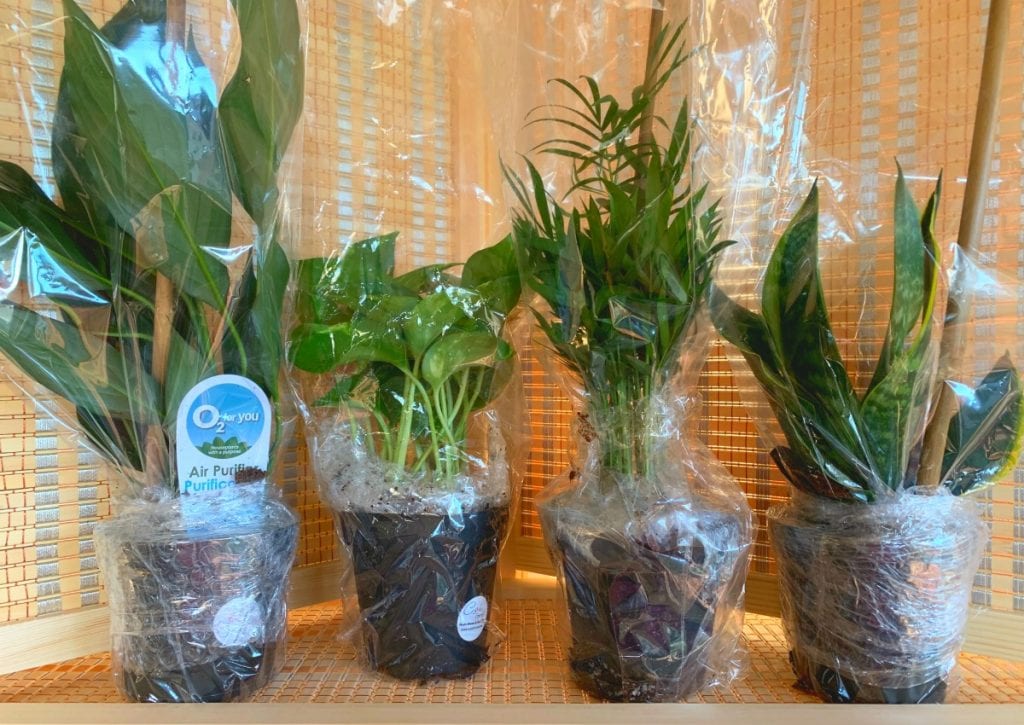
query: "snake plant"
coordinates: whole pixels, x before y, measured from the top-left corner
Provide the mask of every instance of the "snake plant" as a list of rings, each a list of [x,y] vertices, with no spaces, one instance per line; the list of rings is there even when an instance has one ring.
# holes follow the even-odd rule
[[[467,470],[471,417],[501,394],[512,373],[514,351],[506,339],[505,324],[520,296],[519,275],[509,238],[469,256],[458,277],[450,272],[455,265],[429,265],[395,276],[395,233],[351,244],[341,255],[303,260],[298,266],[296,302],[298,324],[290,331],[288,356],[295,368],[311,375],[314,389],[329,388],[315,399],[315,407],[339,410],[350,425],[355,439],[370,444],[381,461],[391,464],[393,472],[405,477],[427,474],[444,485]]]
[[[922,438],[935,391],[939,339],[933,323],[939,290],[940,250],[933,231],[941,189],[941,179],[921,215],[900,170],[896,183],[894,213],[893,290],[887,332],[869,385],[858,394],[838,349],[824,297],[818,260],[818,192],[816,183],[778,241],[764,276],[760,314],[745,309],[715,287],[711,301],[712,320],[724,338],[739,348],[770,403],[787,443],[770,451],[775,462],[795,488],[820,497],[871,503],[903,488],[915,485]],[[1020,377],[1008,355],[1004,355],[976,387],[957,383],[960,406],[949,427],[941,477],[942,484],[957,495],[980,489],[1012,468],[1019,454],[1024,411]]]
[[[691,164],[691,121],[687,102],[683,102],[670,125],[653,114],[654,102],[686,59],[679,27],[660,32],[651,48],[643,85],[636,87],[627,101],[605,93],[596,80],[587,76],[581,89],[562,77],[552,81],[574,95],[574,106],[555,106],[554,116],[534,119],[530,122],[552,122],[566,134],[540,144],[539,151],[566,161],[571,167],[573,184],[566,196],[578,199],[572,207],[551,197],[535,164],[527,158],[528,182],[506,167],[505,175],[519,202],[512,227],[525,283],[544,303],[533,311],[552,351],[581,382],[586,394],[588,423],[597,428],[603,469],[619,474],[622,481],[639,481],[649,475],[656,462],[656,443],[662,423],[658,400],[679,371],[682,346],[692,337],[698,313],[703,309],[716,256],[729,243],[716,241],[721,221],[717,202],[705,205],[707,185],[693,186]],[[667,142],[661,145],[649,130],[655,124],[663,128]]]
[[[130,0],[101,28],[72,0],[64,0],[64,54],[50,152],[61,204],[54,203],[27,171],[12,163],[0,161],[0,226],[5,264],[0,320],[0,350],[20,371],[56,396],[58,414],[135,482],[174,485],[174,421],[180,400],[196,382],[216,372],[238,373],[254,380],[277,401],[283,347],[278,326],[290,267],[281,245],[278,170],[302,110],[304,73],[300,17],[294,0],[233,0],[242,45],[236,69],[224,89],[217,88],[181,17],[170,19],[167,0]],[[249,218],[232,214],[233,197]],[[245,243],[232,242],[233,231],[244,230]]]

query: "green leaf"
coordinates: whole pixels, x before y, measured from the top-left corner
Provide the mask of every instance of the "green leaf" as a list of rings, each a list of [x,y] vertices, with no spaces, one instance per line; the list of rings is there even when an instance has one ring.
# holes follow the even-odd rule
[[[893,262],[894,277],[889,326],[869,390],[881,381],[886,375],[895,358],[902,353],[904,342],[916,324],[921,323],[927,300],[925,268],[925,255],[931,253],[926,244],[918,209],[909,191],[901,168],[899,168],[895,194],[894,212],[895,220],[894,230],[895,238]]]
[[[170,279],[177,287],[218,310],[226,306],[229,278],[226,264],[237,263],[234,252],[227,249],[231,232],[231,209],[221,206],[208,196],[205,190],[189,182],[163,189],[133,219],[133,233],[139,252],[139,264],[144,268],[154,268]]]
[[[232,165],[232,184],[244,208],[261,228],[270,228],[279,192],[276,176],[296,125],[302,113],[304,84],[304,62],[299,12],[295,0],[232,0],[238,19],[241,42],[241,52],[236,72],[225,88],[220,101],[220,120]]]
[[[498,338],[488,332],[455,332],[441,339],[431,347],[424,356],[421,369],[424,378],[432,387],[437,388],[456,372],[464,367],[474,364],[481,364],[493,355],[497,348]]]
[[[236,305],[239,312],[235,319],[236,327],[241,330],[248,362],[247,374],[266,391],[271,401],[277,401],[280,396],[280,367],[284,344],[281,328],[284,300],[289,280],[290,264],[284,249],[272,237],[264,250],[256,250],[257,257],[248,271],[246,283],[252,287],[251,298],[244,296],[246,291],[239,292],[238,298],[246,303]]]
[[[222,309],[227,277],[213,249],[227,246],[230,236],[223,234],[225,216],[230,219],[230,197],[225,160],[216,119],[216,87],[193,44],[178,48],[165,40],[166,9],[142,3],[129,3],[100,31],[73,0],[63,0],[65,15],[65,58],[54,138],[63,179],[61,191],[72,207],[87,206],[93,223],[102,231],[108,218],[121,229],[165,234],[169,237],[162,245],[149,240],[150,251],[160,246],[176,254],[189,253],[190,260],[160,259],[168,275],[188,293]]]
[[[352,347],[353,337],[351,325],[347,323],[340,323],[333,325],[327,325],[316,323],[302,323],[291,332],[288,353],[290,362],[300,369],[312,373],[322,373],[330,371],[342,364]]]
[[[176,331],[172,330],[169,346],[166,377],[164,385],[164,407],[163,422],[164,430],[172,432],[176,430],[176,421],[180,404],[185,395],[201,380],[216,374],[215,360],[199,351]]]
[[[924,429],[933,380],[931,360],[932,321],[939,283],[939,250],[933,229],[941,187],[940,181],[930,198],[923,217],[918,219],[916,208],[902,180],[902,170],[897,184],[895,218],[895,283],[913,288],[909,298],[898,291],[894,293],[889,331],[872,381],[861,405],[861,413],[866,432],[876,454],[877,470],[883,482],[891,489],[900,488],[905,482],[912,453]],[[909,345],[905,343],[915,324],[918,330]],[[897,310],[897,305],[909,305],[911,309]]]
[[[1024,405],[1020,375],[1006,353],[976,387],[950,382],[959,400],[959,408],[949,425],[941,479],[953,494],[960,495],[980,489],[997,481],[1011,471],[1019,458],[1024,430]]]
[[[392,278],[395,262],[395,243],[397,232],[352,243],[340,257],[304,259],[298,265],[297,307],[301,321],[327,324],[348,320],[363,302],[392,291]]]
[[[476,290],[485,298],[487,306],[504,314],[508,314],[518,302],[520,294],[520,284],[518,266],[511,236],[507,236],[496,244],[478,251],[469,257],[462,269],[461,286]]]
[[[858,416],[859,406],[830,325],[818,268],[818,193],[816,183],[801,207],[777,243],[766,271],[762,296],[763,315],[778,358],[780,372],[798,396],[801,413],[807,420],[811,439],[819,437],[839,443],[845,455],[854,457],[850,464],[866,470],[874,470],[870,463],[872,454],[865,441]],[[843,465],[829,453],[823,452],[824,457],[837,465]]]
[[[439,286],[450,284],[458,284],[458,280],[444,272],[458,265],[451,263],[443,263],[424,266],[412,270],[395,278],[395,286],[396,292],[405,292],[415,295],[436,291]]]
[[[449,290],[445,289],[424,298],[417,303],[403,324],[404,333],[413,357],[419,358],[434,341],[467,319],[467,312],[452,300]]]
[[[100,340],[82,335],[75,327],[59,320],[49,318],[16,305],[4,304],[0,306],[0,350],[31,378],[52,392],[97,416],[129,418],[141,426],[157,422],[158,397],[156,384],[149,376],[127,361],[118,350]]]
[[[418,303],[418,298],[385,295],[376,298],[365,300],[352,319],[352,344],[342,361],[346,363],[380,362],[389,364],[402,369],[407,369],[411,355],[404,336],[404,330]]]

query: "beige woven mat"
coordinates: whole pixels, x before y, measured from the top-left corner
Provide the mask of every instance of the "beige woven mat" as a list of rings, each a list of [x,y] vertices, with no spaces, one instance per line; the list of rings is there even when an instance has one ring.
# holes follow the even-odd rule
[[[439,703],[585,703],[593,700],[573,685],[555,629],[554,601],[546,600],[511,600],[503,606],[504,628],[509,637],[490,662],[472,679],[418,684],[395,681],[367,670],[358,660],[355,649],[337,638],[341,615],[336,602],[295,610],[291,615],[289,653],[281,672],[256,700],[267,702]],[[691,701],[734,703],[770,703],[819,702],[816,698],[795,690],[786,655],[786,647],[779,620],[748,613],[745,627],[750,653],[747,674],[729,686],[707,690]],[[0,702],[120,702],[120,698],[112,683],[109,655],[94,655],[0,677]],[[964,655],[958,701],[965,703],[1024,703],[1024,664],[978,656]]]

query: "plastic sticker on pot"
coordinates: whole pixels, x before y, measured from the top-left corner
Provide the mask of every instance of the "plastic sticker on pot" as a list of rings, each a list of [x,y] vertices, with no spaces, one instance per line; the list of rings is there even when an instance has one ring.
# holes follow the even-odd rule
[[[461,608],[457,620],[457,627],[459,635],[464,641],[471,642],[478,638],[486,625],[488,612],[488,602],[484,596],[480,595],[471,599]]]
[[[225,603],[215,614],[212,627],[214,635],[221,644],[228,647],[236,647],[244,645],[262,637],[263,631],[263,616],[262,609],[258,603],[250,597],[237,597]]]
[[[179,489],[182,494],[203,493],[228,488],[235,484],[237,474],[244,469],[266,470],[268,465],[272,417],[271,406],[264,391],[250,379],[236,375],[218,375],[199,382],[184,397],[178,409],[177,424],[177,459],[179,475]]]

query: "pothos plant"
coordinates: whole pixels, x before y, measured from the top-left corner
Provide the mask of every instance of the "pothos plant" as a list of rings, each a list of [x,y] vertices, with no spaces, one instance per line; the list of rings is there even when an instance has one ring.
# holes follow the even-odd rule
[[[705,303],[715,259],[728,242],[716,242],[720,224],[718,202],[706,204],[707,185],[693,186],[691,162],[691,123],[688,104],[684,101],[670,125],[654,114],[654,102],[686,59],[679,28],[662,30],[652,45],[643,84],[635,88],[628,102],[603,92],[596,80],[587,76],[583,89],[560,77],[553,81],[575,96],[574,106],[556,106],[556,115],[534,118],[531,123],[552,122],[566,134],[541,143],[538,150],[570,163],[572,185],[561,203],[550,195],[536,166],[527,158],[528,182],[507,168],[504,173],[520,204],[515,213],[513,232],[526,284],[547,305],[533,311],[552,351],[584,385],[589,425],[596,428],[603,467],[636,482],[648,476],[655,464],[658,433],[664,422],[658,401],[680,369],[682,347],[695,333],[695,322]],[[664,127],[667,144],[657,142],[654,126]],[[578,198],[574,206],[567,206],[569,197]]]
[[[50,151],[61,204],[54,203],[27,171],[12,163],[0,161],[0,228],[6,249],[0,327],[0,349],[24,374],[54,394],[68,424],[81,430],[96,449],[136,482],[174,486],[174,421],[180,400],[196,382],[218,371],[252,377],[276,402],[283,347],[278,326],[290,268],[281,241],[279,168],[301,113],[304,66],[299,12],[294,0],[232,0],[242,44],[236,68],[223,89],[218,89],[190,34],[186,35],[183,0],[133,0],[99,28],[73,0],[64,0],[64,55]],[[249,219],[232,217],[232,197],[237,198]],[[244,230],[242,241],[232,241],[232,232]]]
[[[302,260],[298,268],[296,302],[297,325],[290,332],[289,359],[296,369],[312,374],[330,390],[315,400],[315,407],[340,409],[356,440],[367,442],[399,478],[427,476],[444,485],[467,471],[471,416],[500,395],[511,375],[514,352],[505,335],[506,321],[520,298],[519,278],[511,241],[507,238],[468,257],[458,277],[450,272],[456,265],[429,265],[395,276],[395,233],[352,243],[340,256]]]
[[[940,194],[940,180],[921,215],[899,170],[895,192],[893,270],[893,293],[886,335],[868,387],[861,393],[855,391],[835,338],[825,300],[818,260],[818,192],[816,184],[778,241],[764,276],[760,315],[743,307],[716,288],[712,295],[711,310],[714,323],[725,338],[739,349],[766,395],[787,442],[772,449],[772,458],[795,488],[815,496],[846,501],[875,502],[916,483],[921,444],[936,389],[938,344],[934,321],[941,268],[934,226]],[[1008,355],[1004,355],[976,387],[957,383],[960,406],[948,426],[940,480],[954,495],[968,493],[991,483],[1013,467],[1019,453],[1024,417],[1020,376]]]

